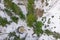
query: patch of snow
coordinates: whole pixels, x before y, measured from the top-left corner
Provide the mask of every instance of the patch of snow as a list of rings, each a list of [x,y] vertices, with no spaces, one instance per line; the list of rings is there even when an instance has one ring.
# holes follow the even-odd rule
[[[6,8],[3,6],[5,5],[0,3],[0,8],[2,9]]]
[[[42,35],[39,39],[40,40],[54,40],[56,39],[51,36],[46,35]]]
[[[46,7],[46,6],[44,6],[44,11],[46,11],[46,13],[43,15],[43,18],[45,16],[46,17],[46,22],[44,23],[44,25],[48,25],[48,23],[47,23],[48,19],[50,18],[51,23],[49,24],[49,28],[48,29],[52,31],[55,31],[57,32],[60,33],[60,19],[59,19],[60,18],[60,0],[59,1],[58,0],[51,0],[48,2],[50,4]],[[37,39],[37,37],[34,37],[32,35],[33,34],[33,28],[30,28],[27,26],[27,23],[24,21],[20,19],[18,20],[18,24],[17,24],[13,22],[10,25],[7,25],[7,28],[2,28],[7,30],[5,30],[5,33],[9,33],[15,31],[17,28],[21,26],[24,26],[24,27],[27,30],[24,32],[24,34],[20,34],[21,38],[24,37],[26,35],[26,33],[29,34],[27,35],[26,40],[36,40]],[[56,40],[52,36],[48,36],[48,35],[43,35],[39,38],[39,40],[45,39],[44,40]],[[0,11],[0,16],[3,17],[7,18],[8,21],[11,20],[10,17],[7,14],[2,11]],[[40,0],[39,1],[35,1],[36,8],[42,8],[42,5],[41,3]],[[27,12],[26,7],[24,5],[21,5],[19,6],[22,9],[23,13],[26,15]],[[5,36],[7,36],[7,34],[4,34],[4,35],[0,35],[0,40],[3,40],[3,38],[5,38]],[[0,4],[0,7],[3,9],[4,9],[4,5],[3,4]],[[17,0],[13,0],[13,2],[15,2],[17,5],[18,1]],[[53,5],[51,9],[49,9],[49,6]],[[40,21],[42,18],[38,18],[38,21]],[[51,17],[51,16],[54,16],[54,18]],[[58,1],[57,3],[56,1]],[[29,31],[28,29],[30,29]],[[59,38],[58,40],[60,40]],[[56,28],[53,28],[56,27]],[[19,35],[17,34],[17,35]],[[56,3],[55,2],[56,2]],[[55,3],[55,4],[54,3]],[[53,4],[54,4],[54,5]],[[49,10],[48,10],[49,9]],[[44,26],[43,26],[44,27]],[[36,36],[36,35],[35,35]]]
[[[26,7],[23,5],[18,6],[20,7],[24,15],[26,16],[27,12]]]

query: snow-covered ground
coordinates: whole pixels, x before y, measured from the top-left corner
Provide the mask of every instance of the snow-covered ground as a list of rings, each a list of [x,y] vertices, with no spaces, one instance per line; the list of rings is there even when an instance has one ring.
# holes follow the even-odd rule
[[[44,8],[43,8],[45,12],[44,14],[43,17],[46,17],[46,22],[44,23],[44,25],[49,25],[48,29],[54,32],[54,31],[58,33],[60,33],[60,0],[51,0],[47,2],[50,4],[48,6],[44,6]],[[20,19],[19,19],[18,24],[15,23],[13,22],[10,25],[7,25],[7,28],[4,27],[4,28],[2,28],[3,29],[3,31],[5,31],[5,33],[9,33],[15,31],[19,26],[24,26],[24,28],[26,29],[26,32],[24,34],[21,35],[21,37],[24,37],[25,34],[28,33],[27,37],[26,37],[26,40],[36,40],[37,38],[36,37],[32,37],[32,34],[33,34],[33,28],[29,28],[29,27],[28,28],[26,22]],[[39,38],[39,40],[43,40],[44,39],[44,40],[55,40],[52,36],[44,35],[44,34]],[[3,17],[6,17],[8,21],[11,20],[10,17],[7,14],[0,10],[0,15],[3,18]],[[37,1],[35,2],[36,8],[42,8],[42,6],[41,6],[42,4],[40,3],[40,1]],[[20,6],[21,9],[22,9],[23,12],[26,15],[27,12],[26,12],[26,7],[23,5]],[[5,36],[7,37],[7,34],[4,34],[4,35],[0,35],[0,40],[3,40],[3,38],[5,38]],[[0,3],[0,6],[2,9],[4,9],[4,5],[2,3]],[[48,19],[50,18],[50,22],[51,22],[50,24],[47,23]],[[13,2],[15,2],[17,5],[18,1],[14,0]],[[40,21],[41,20],[41,18],[38,18],[38,21]],[[54,17],[52,18],[53,15]],[[50,6],[52,7],[50,8]],[[55,29],[54,27],[56,27]],[[30,29],[29,31],[28,29]],[[44,26],[43,26],[44,27]],[[1,29],[1,28],[0,28]],[[4,33],[4,32],[3,32]],[[60,39],[59,40],[60,40]]]

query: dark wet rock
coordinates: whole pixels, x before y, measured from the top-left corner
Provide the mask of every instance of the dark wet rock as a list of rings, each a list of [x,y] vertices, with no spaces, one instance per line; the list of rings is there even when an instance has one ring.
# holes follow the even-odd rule
[[[28,30],[30,30],[29,28]]]
[[[56,26],[53,27],[56,28]]]
[[[54,16],[51,17],[54,18]]]
[[[22,3],[18,3],[18,5],[25,5]]]
[[[51,23],[50,18],[49,18],[47,23],[50,24]]]
[[[49,25],[45,25],[45,28],[49,27]]]
[[[48,26],[45,25],[44,27],[46,28]]]
[[[46,21],[46,17],[42,17],[42,19],[41,19],[43,22],[44,24]]]

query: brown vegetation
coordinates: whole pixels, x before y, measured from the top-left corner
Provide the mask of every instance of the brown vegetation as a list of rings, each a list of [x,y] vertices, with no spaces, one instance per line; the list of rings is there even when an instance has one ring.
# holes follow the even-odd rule
[[[44,1],[45,0],[41,0],[42,4]]]
[[[44,10],[38,9],[39,8],[35,9],[36,16],[39,17],[37,16],[41,17],[43,16],[43,14]]]

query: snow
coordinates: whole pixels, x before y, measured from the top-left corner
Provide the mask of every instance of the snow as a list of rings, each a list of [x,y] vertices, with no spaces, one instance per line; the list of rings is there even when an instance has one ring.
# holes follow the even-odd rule
[[[23,13],[26,17],[27,12],[26,7],[23,5],[19,5],[19,6],[23,12]]]
[[[7,19],[9,22],[11,20],[9,16],[5,13],[2,11],[0,11],[0,17],[4,18],[8,18]]]
[[[2,9],[6,8],[3,6],[5,5],[0,3],[0,8]]]
[[[60,29],[60,18],[59,20],[60,13],[60,9],[59,11],[60,6],[58,5],[60,5],[60,1],[59,1],[52,7],[54,8],[52,8],[48,11],[51,15],[50,14],[50,18],[53,14],[54,18],[51,18],[51,22],[50,27],[52,27],[56,26],[56,28],[54,29],[52,29],[52,31],[56,31],[56,32],[60,33],[59,29],[60,31],[59,27]],[[52,24],[53,21],[54,24]],[[47,16],[47,18],[48,18],[48,17]]]
[[[60,19],[59,19],[60,18],[60,0],[51,0],[47,2],[50,4],[48,6],[44,6],[44,8],[43,8],[46,13],[44,13],[43,17],[46,17],[46,22],[44,23],[44,25],[48,25],[47,21],[48,21],[49,18],[52,18],[50,19],[51,23],[49,24],[49,28],[48,29],[54,32],[54,31],[58,33],[60,33]],[[2,32],[4,32],[4,33],[10,33],[10,32],[16,31],[17,28],[21,26],[24,26],[25,29],[26,31],[24,32],[24,34],[20,34],[21,38],[25,36],[27,32],[28,35],[27,35],[26,40],[36,40],[37,39],[36,34],[35,37],[32,36],[33,33],[33,28],[30,28],[27,25],[25,20],[24,21],[20,19],[18,20],[18,24],[15,23],[13,22],[10,25],[7,25],[7,28],[2,28],[2,29],[5,29]],[[56,40],[52,36],[44,35],[44,34],[39,38],[39,40],[45,39],[45,40]],[[10,17],[7,14],[0,10],[0,15],[2,18],[7,18],[8,21],[10,21],[11,20]],[[25,16],[27,13],[26,7],[24,5],[18,5],[22,10]],[[35,1],[36,8],[42,8],[42,5],[40,1]],[[2,40],[7,37],[7,34],[4,34],[4,35],[0,35],[0,40]],[[2,9],[4,9],[4,5],[0,3],[0,6]],[[12,1],[15,2],[17,5],[18,1],[16,0]],[[38,18],[38,21],[40,21],[41,20],[41,18]],[[52,8],[51,9],[49,9],[50,7],[49,6],[52,6]],[[51,16],[54,16],[54,18],[51,17]],[[54,28],[55,26],[56,28]],[[29,31],[28,29],[30,29]],[[58,40],[60,40],[59,38]],[[17,34],[18,35],[18,33]],[[44,27],[44,26],[43,26]],[[4,31],[5,30],[5,31]]]
[[[38,37],[33,37],[33,36],[29,34],[29,36],[28,34],[25,40],[36,40],[37,38]]]
[[[5,15],[3,11],[0,11],[0,15],[1,17],[5,17]]]
[[[43,17],[46,17],[46,22],[44,23],[45,25],[49,25],[49,28],[48,29],[54,32],[54,31],[58,33],[60,33],[60,19],[59,18],[60,18],[60,11],[59,8],[60,8],[60,0],[52,0],[52,1],[50,1],[50,4],[52,6],[50,10],[49,7],[44,7],[44,9],[46,13],[43,15]],[[51,20],[50,19],[51,23],[49,24],[47,22],[50,17]],[[41,20],[41,18],[38,18],[38,21]],[[45,37],[46,40],[49,40],[48,38]],[[54,16],[54,18],[51,17],[51,16]],[[56,27],[55,29],[54,27]],[[44,38],[44,37],[41,37]],[[39,39],[42,40],[42,39]],[[54,2],[53,1],[54,1]],[[51,4],[52,4],[52,5]],[[39,6],[39,5],[38,5]],[[39,7],[38,7],[39,8]],[[49,9],[49,10],[48,10]],[[44,29],[44,28],[43,29]],[[51,40],[52,40],[52,39]],[[59,40],[60,40],[60,39]]]
[[[45,34],[46,35],[42,35],[39,39],[40,40],[44,40],[42,39],[47,40],[56,40],[51,36],[53,35],[49,36]]]
[[[36,8],[42,8],[42,4],[40,0],[39,1],[35,1]]]

